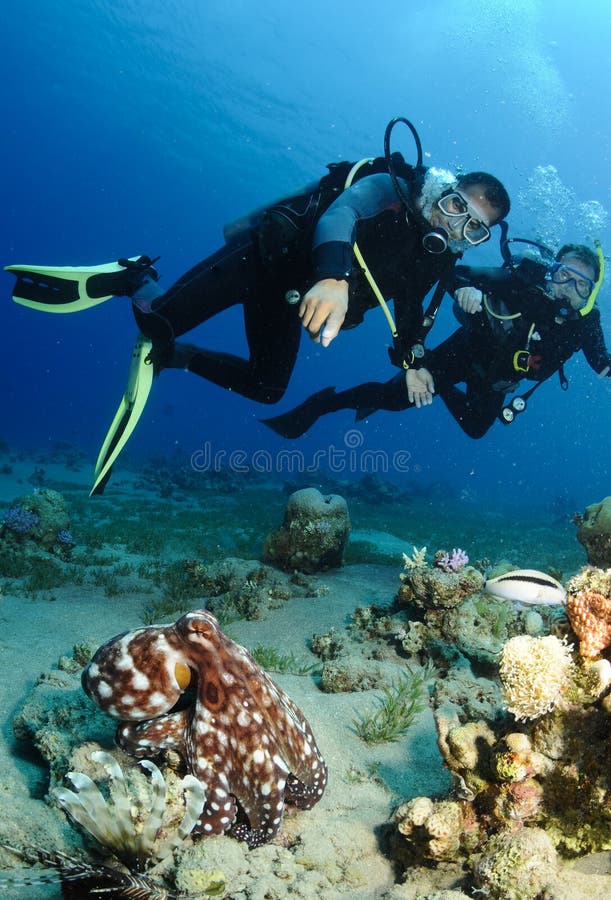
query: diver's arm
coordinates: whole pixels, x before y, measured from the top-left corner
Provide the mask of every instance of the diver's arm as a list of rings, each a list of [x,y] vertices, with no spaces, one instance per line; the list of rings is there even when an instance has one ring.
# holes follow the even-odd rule
[[[480,313],[487,306],[486,297],[490,300],[495,308],[499,304],[504,304],[505,313],[514,316],[521,314],[536,314],[531,305],[536,297],[537,301],[542,296],[541,289],[535,285],[527,282],[520,271],[501,267],[491,268],[479,268],[460,265],[455,267],[453,275],[453,290],[450,289],[461,311],[469,314]],[[463,321],[458,313],[459,321]]]
[[[515,283],[515,274],[510,270],[503,267],[476,267],[461,265],[456,265],[453,272],[453,284],[450,290],[453,292],[462,287],[471,286],[478,288],[485,293],[495,288],[510,287]]]
[[[312,252],[313,272],[316,282],[304,297],[299,309],[299,314],[305,327],[314,341],[327,347],[338,334],[348,309],[349,281],[353,266],[353,247],[358,220],[374,217],[386,209],[396,208],[398,201],[390,176],[382,174],[365,177],[343,192],[320,218],[314,233]]]
[[[346,278],[351,274],[353,263],[353,254],[352,250],[356,237],[357,224],[359,220],[371,218],[386,210],[399,208],[400,204],[389,174],[376,174],[363,178],[341,193],[320,218],[315,229],[312,246],[313,275],[319,279],[342,276]]]
[[[600,313],[595,307],[588,315],[584,324],[584,331],[582,349],[589,366],[601,377],[611,377],[611,355],[607,349],[600,321]]]
[[[434,380],[430,371],[424,367],[417,369],[411,368],[406,371],[406,385],[408,398],[409,402],[419,408],[423,406],[430,405],[433,401],[433,396],[435,391]]]
[[[318,281],[306,294],[299,307],[299,314],[303,325],[308,331],[313,341],[327,347],[340,331],[348,309],[349,284],[347,280],[329,278]]]
[[[526,258],[513,268],[504,267],[475,267],[460,265],[456,266],[453,273],[453,285],[448,289],[458,301],[457,291],[468,288],[478,289],[483,294],[505,303],[510,313],[523,312],[527,303],[531,303],[534,298],[539,298],[545,286],[546,266]],[[459,302],[466,313],[475,311],[466,308]]]
[[[483,309],[483,293],[480,289],[473,287],[462,287],[455,292],[454,297],[461,310],[469,314],[481,313]]]

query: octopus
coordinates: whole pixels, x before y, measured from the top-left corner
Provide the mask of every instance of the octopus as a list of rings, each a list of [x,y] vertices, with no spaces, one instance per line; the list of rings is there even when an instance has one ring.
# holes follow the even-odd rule
[[[246,649],[224,635],[213,615],[203,609],[195,609],[170,626],[149,626],[116,636],[100,647],[82,673],[83,690],[105,713],[120,720],[115,739],[120,748],[139,759],[171,750],[177,752],[190,772],[203,784],[206,794],[204,809],[195,830],[206,835],[228,833],[254,848],[272,839],[279,831],[286,802],[304,810],[313,807],[324,793],[328,771],[309,724],[297,706],[253,659]]]

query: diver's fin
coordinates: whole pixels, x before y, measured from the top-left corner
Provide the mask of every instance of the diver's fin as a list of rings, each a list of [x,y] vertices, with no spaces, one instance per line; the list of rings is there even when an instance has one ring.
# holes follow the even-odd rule
[[[90,496],[102,493],[110,477],[112,466],[131,435],[139,420],[149,395],[154,375],[154,367],[151,361],[152,342],[140,334],[134,346],[126,389],[98,456],[94,471],[94,480]]]
[[[273,417],[259,420],[281,436],[290,439],[298,438],[307,432],[320,416],[335,411],[341,407],[332,401],[337,397],[334,387],[328,387],[312,395],[301,404],[289,412]]]
[[[378,407],[366,407],[362,408],[357,408],[355,412],[355,417],[354,422],[359,422],[367,418],[373,414],[378,411]]]
[[[56,313],[72,313],[95,306],[114,296],[132,293],[144,273],[151,273],[156,281],[158,275],[152,267],[153,260],[146,256],[138,256],[96,266],[68,267],[21,265],[11,265],[4,268],[18,278],[12,296],[16,303],[33,309]]]

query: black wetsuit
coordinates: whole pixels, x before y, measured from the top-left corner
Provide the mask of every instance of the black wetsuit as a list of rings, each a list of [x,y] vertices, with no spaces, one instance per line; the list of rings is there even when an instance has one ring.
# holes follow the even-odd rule
[[[301,296],[323,277],[349,280],[349,305],[343,329],[360,324],[366,311],[378,303],[360,268],[354,263],[353,246],[355,239],[384,296],[393,298],[400,347],[409,347],[422,321],[422,301],[434,284],[449,272],[458,256],[449,250],[439,255],[427,253],[422,246],[422,222],[407,218],[388,174],[379,171],[384,160],[376,160],[372,167],[366,166],[350,189],[342,190],[347,169],[333,168],[317,187],[254,215],[246,227],[229,237],[225,246],[181,277],[168,291],[149,302],[134,295],[134,312],[141,331],[153,341],[158,365],[173,365],[174,340],[232,305],[243,305],[249,359],[192,347],[185,368],[216,384],[263,403],[274,403],[283,396],[295,364],[302,327],[297,304],[290,305],[285,298],[293,290]],[[404,188],[417,201],[425,172],[404,164]]]
[[[522,378],[541,383],[558,371],[562,387],[567,387],[562,367],[577,351],[582,350],[591,368],[598,373],[611,366],[611,357],[606,349],[598,309],[594,309],[585,317],[555,321],[551,299],[547,299],[547,307],[540,316],[533,317],[526,311],[512,331],[501,339],[493,337],[486,313],[472,315],[475,320],[463,326],[431,352],[428,362],[436,384],[436,390],[459,425],[472,438],[481,438],[495,422],[507,400],[507,394],[515,392]],[[465,382],[465,391],[455,385]],[[534,339],[528,334],[534,325]]]
[[[465,433],[473,438],[481,438],[494,423],[505,404],[507,394],[515,391],[523,378],[540,383],[559,371],[563,385],[562,367],[577,351],[582,350],[590,367],[599,374],[611,375],[611,356],[607,350],[601,326],[599,310],[595,307],[585,316],[560,317],[552,299],[545,291],[544,268],[527,262],[516,270],[457,267],[455,287],[466,284],[476,285],[487,294],[489,311],[473,314],[458,313],[463,325],[438,346],[426,353],[424,364],[434,377],[436,392]],[[272,429],[287,437],[299,437],[323,414],[343,409],[356,409],[358,419],[379,410],[400,411],[411,407],[407,394],[405,375],[403,371],[386,383],[368,382],[338,393],[331,389],[322,390],[291,412],[265,421]],[[456,387],[463,382],[466,390]]]

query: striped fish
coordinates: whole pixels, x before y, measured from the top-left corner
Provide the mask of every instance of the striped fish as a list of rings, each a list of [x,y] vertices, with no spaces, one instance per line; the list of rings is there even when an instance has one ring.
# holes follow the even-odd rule
[[[486,581],[484,586],[486,591],[496,597],[515,601],[529,605],[557,605],[564,604],[566,600],[566,592],[562,584],[548,574],[535,570],[524,569],[522,570],[514,570]]]

